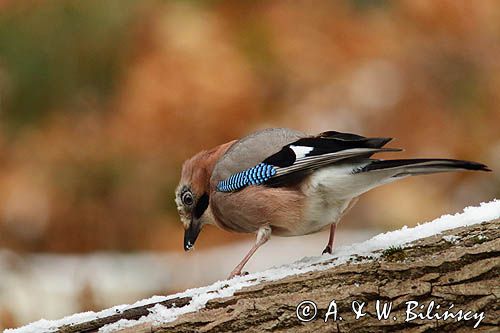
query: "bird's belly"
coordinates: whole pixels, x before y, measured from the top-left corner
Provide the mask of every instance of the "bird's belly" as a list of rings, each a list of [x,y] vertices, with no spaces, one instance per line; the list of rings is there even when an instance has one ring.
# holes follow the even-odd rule
[[[302,190],[306,198],[303,212],[301,222],[292,226],[295,228],[287,228],[287,230],[281,232],[281,236],[291,236],[311,234],[317,232],[334,223],[338,223],[341,218],[343,213],[347,208],[352,198],[344,193],[345,186],[341,187],[337,186],[345,177],[349,175],[348,169],[335,167],[318,172],[303,184]]]
[[[348,207],[349,200],[333,200],[330,198],[316,197],[309,200],[304,216],[304,224],[306,228],[311,233],[319,231],[328,226],[334,223],[338,223],[343,211]]]
[[[299,223],[291,223],[284,227],[277,227],[273,226],[273,235],[288,237],[291,236],[298,236],[310,234],[318,232],[324,229],[328,226],[334,223],[338,223],[343,211],[347,208],[350,200],[331,200],[331,197],[313,196],[306,201],[306,206],[300,221]]]

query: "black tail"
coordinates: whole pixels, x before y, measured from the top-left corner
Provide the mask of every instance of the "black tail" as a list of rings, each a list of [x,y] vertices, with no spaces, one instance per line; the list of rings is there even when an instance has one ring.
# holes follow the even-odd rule
[[[359,172],[366,172],[385,169],[394,169],[398,171],[393,177],[397,177],[411,175],[416,175],[429,174],[441,172],[464,170],[483,171],[492,171],[485,165],[480,163],[468,161],[448,159],[401,159],[397,160],[373,160],[373,162],[359,170]]]

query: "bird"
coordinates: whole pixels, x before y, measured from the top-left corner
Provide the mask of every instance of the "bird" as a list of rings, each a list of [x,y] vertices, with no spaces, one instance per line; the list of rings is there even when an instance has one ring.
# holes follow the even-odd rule
[[[268,128],[198,153],[183,163],[180,180],[175,192],[175,201],[184,230],[184,251],[192,249],[204,225],[213,225],[230,232],[256,234],[255,243],[241,261],[230,274],[229,279],[242,274],[242,269],[255,252],[273,236],[299,236],[315,233],[330,227],[330,235],[323,253],[331,254],[333,250],[336,226],[349,209],[354,205],[360,195],[374,188],[410,176],[462,170],[491,171],[485,164],[470,161],[435,158],[403,159],[393,159],[385,160],[371,157],[376,153],[399,152],[403,149],[383,147],[393,138],[383,137],[366,137],[356,134],[334,131],[329,131],[314,135],[287,128]]]

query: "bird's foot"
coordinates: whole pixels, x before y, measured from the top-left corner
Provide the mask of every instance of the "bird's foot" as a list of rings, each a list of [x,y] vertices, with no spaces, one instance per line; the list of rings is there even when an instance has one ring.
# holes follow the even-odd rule
[[[323,251],[322,254],[332,254],[332,249],[330,245],[327,245]]]
[[[242,272],[240,271],[242,270],[233,270],[229,276],[228,279],[231,279],[237,276],[244,276],[249,274],[250,273],[246,271]]]

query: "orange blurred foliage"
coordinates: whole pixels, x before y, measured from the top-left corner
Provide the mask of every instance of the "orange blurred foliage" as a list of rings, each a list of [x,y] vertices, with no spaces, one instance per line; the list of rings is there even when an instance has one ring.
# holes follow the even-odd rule
[[[150,1],[139,4],[111,1],[106,6],[97,1],[82,2],[56,1],[50,4],[50,15],[43,13],[45,2],[1,2],[0,24],[0,96],[2,103],[0,133],[0,246],[26,251],[80,252],[98,250],[181,249],[182,228],[178,222],[172,196],[183,160],[199,151],[265,127],[291,127],[313,133],[325,130],[340,130],[368,135],[397,137],[393,145],[408,149],[402,156],[443,157],[477,160],[500,169],[500,4],[495,1],[467,2],[445,1],[356,1]],[[378,224],[413,224],[500,195],[500,179],[497,173],[487,175],[466,173],[409,180],[377,190],[365,196],[344,223],[359,227]],[[19,63],[12,36],[16,17],[20,24],[30,23],[22,28],[26,51],[47,46],[48,61],[45,74],[50,78],[33,88],[27,83],[38,82],[37,72],[27,72],[26,87],[17,84],[30,62]],[[76,18],[82,28],[53,48],[51,43]],[[211,231],[211,244],[229,239],[226,233]],[[102,58],[107,58],[85,82],[81,78]],[[25,105],[32,105],[29,121],[16,116],[25,112]],[[114,24],[107,31],[98,28],[108,20]],[[74,62],[57,64],[66,56],[76,58]],[[100,75],[111,64],[118,68]],[[38,108],[46,96],[51,101]],[[57,19],[71,14],[66,22]],[[106,95],[100,85],[111,90]]]

